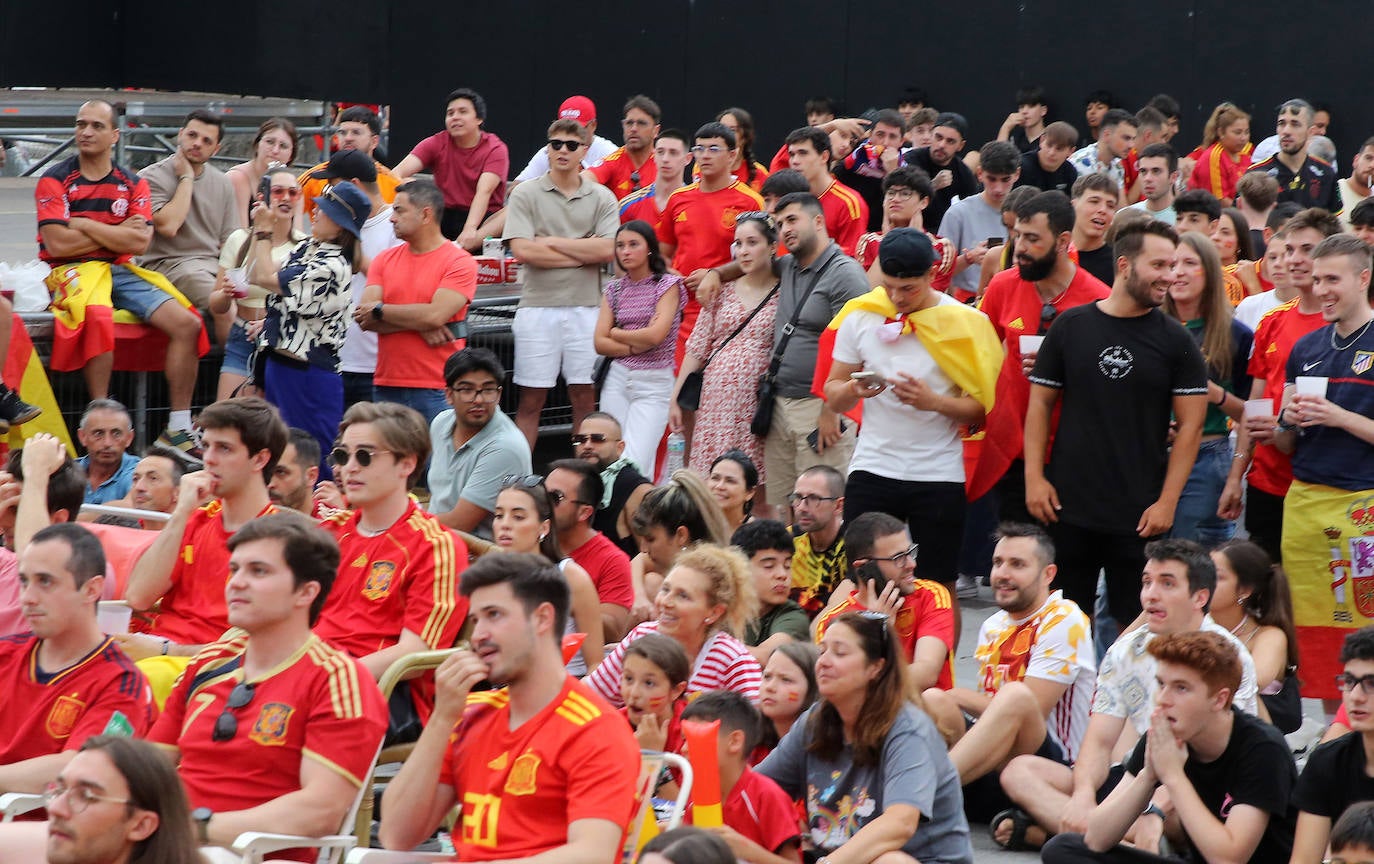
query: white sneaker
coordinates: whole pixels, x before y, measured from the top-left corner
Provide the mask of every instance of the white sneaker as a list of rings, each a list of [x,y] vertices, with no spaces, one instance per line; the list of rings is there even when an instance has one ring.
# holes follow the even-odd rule
[[[956,583],[956,594],[959,599],[976,599],[979,595],[979,588],[976,577],[959,574]]]

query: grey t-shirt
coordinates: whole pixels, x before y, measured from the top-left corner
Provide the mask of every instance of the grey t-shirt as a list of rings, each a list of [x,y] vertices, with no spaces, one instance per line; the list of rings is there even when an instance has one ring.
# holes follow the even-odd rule
[[[1006,239],[1007,232],[999,209],[992,207],[980,194],[959,201],[952,205],[941,222],[940,234],[952,243],[957,252],[961,253],[992,237]],[[976,293],[981,268],[970,265],[951,279],[951,285],[971,293]]]
[[[586,238],[613,238],[619,226],[618,207],[613,193],[601,184],[583,177],[578,191],[569,197],[555,187],[549,174],[521,184],[512,191],[507,202],[507,219],[502,239],[508,244],[513,239],[533,239],[541,237]],[[519,307],[594,307],[600,305],[602,278],[605,271],[603,265],[587,264],[576,267],[542,268],[526,262],[523,268],[524,286],[519,303]]]
[[[776,381],[778,395],[791,398],[809,398],[817,358],[820,335],[847,301],[867,293],[870,288],[868,278],[859,262],[847,256],[833,240],[807,268],[800,268],[794,255],[783,256],[778,262],[780,285],[775,322],[774,344],[780,344],[786,326],[801,300],[815,283],[815,287],[803,307],[794,333],[785,348]]]
[[[140,258],[140,263],[150,267],[165,259],[200,258],[217,267],[220,251],[230,234],[239,227],[235,211],[236,201],[232,183],[223,172],[207,164],[192,184],[192,202],[184,222],[174,237],[165,237],[155,232],[148,249]],[[170,156],[143,169],[140,174],[149,184],[151,206],[155,213],[168,203],[175,194],[180,181],[174,165],[175,156]]]
[[[852,750],[848,745],[836,759],[824,759],[806,750],[808,721],[816,705],[800,716],[776,748],[756,769],[773,780],[792,798],[805,800],[809,837],[820,854],[831,853],[892,804],[905,804],[920,810],[920,826],[902,850],[924,864],[971,864],[973,857],[958,774],[949,759],[944,742],[931,719],[914,705],[906,704],[898,715],[884,742],[879,766],[858,766],[852,763]]]

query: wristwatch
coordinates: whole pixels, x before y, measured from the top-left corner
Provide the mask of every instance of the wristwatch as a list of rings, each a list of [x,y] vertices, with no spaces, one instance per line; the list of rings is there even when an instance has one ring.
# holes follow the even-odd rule
[[[1279,413],[1276,419],[1277,423],[1276,427],[1278,431],[1285,432],[1291,432],[1299,429],[1298,424],[1286,422],[1283,418],[1287,408],[1283,408]]]
[[[383,302],[379,302],[371,309],[371,315],[374,320],[379,321],[383,320]]]
[[[1163,820],[1167,820],[1166,814],[1164,812],[1158,805],[1152,802],[1143,810],[1141,815],[1153,815],[1157,816]]]
[[[193,821],[196,825],[198,837],[198,842],[203,845],[208,845],[210,842],[208,832],[208,828],[209,822],[213,815],[213,811],[210,808],[202,806],[194,809],[190,814]]]

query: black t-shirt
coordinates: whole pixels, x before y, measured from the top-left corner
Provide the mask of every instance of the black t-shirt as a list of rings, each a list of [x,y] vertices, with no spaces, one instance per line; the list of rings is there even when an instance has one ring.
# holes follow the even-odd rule
[[[1043,191],[1057,190],[1067,195],[1071,195],[1072,187],[1078,176],[1076,168],[1066,160],[1054,173],[1048,172],[1039,164],[1038,147],[1036,150],[1022,155],[1020,174],[1014,186],[1031,186]]]
[[[913,165],[921,168],[929,174],[933,180],[936,174],[944,170],[951,170],[954,181],[948,186],[936,190],[931,201],[923,213],[923,225],[927,231],[938,235],[939,224],[955,197],[967,198],[979,193],[980,187],[973,173],[957,155],[946,165],[936,165],[931,158],[928,147],[909,150],[904,158],[904,164]]]
[[[1032,153],[1039,149],[1040,136],[1033,141],[1029,140],[1026,134],[1025,127],[1018,125],[1012,128],[1009,138],[1011,143],[1023,154]]]
[[[1294,806],[1301,811],[1329,818],[1334,822],[1350,804],[1374,799],[1374,779],[1367,775],[1363,735],[1359,733],[1350,733],[1319,746],[1312,751],[1297,783],[1293,798]]]
[[[1047,477],[1056,488],[1062,508],[1058,517],[1067,524],[1109,533],[1133,533],[1143,511],[1158,499],[1166,471],[1168,455],[1167,438],[1174,395],[1205,394],[1207,381],[1202,355],[1185,327],[1156,308],[1139,317],[1117,318],[1102,312],[1094,302],[1063,311],[1052,323],[1041,346],[1030,381],[1060,390],[1061,413],[1047,468]]]
[[[1226,749],[1220,757],[1209,763],[1199,763],[1190,755],[1184,767],[1185,775],[1202,801],[1216,818],[1225,821],[1234,803],[1252,806],[1270,815],[1265,832],[1250,859],[1250,864],[1287,864],[1291,854],[1297,812],[1290,798],[1296,779],[1296,769],[1290,750],[1280,733],[1270,725],[1232,707],[1233,729]],[[1143,735],[1125,763],[1126,770],[1136,776],[1143,770],[1147,738]]]
[[[638,541],[633,533],[625,537],[619,536],[617,523],[620,515],[634,490],[652,481],[642,475],[631,465],[626,465],[617,474],[608,506],[597,510],[592,521],[592,526],[608,538],[631,558],[639,554]]]
[[[1112,245],[1105,244],[1096,249],[1091,251],[1078,250],[1079,265],[1110,288],[1115,279],[1115,259],[1112,253]]]
[[[1280,161],[1276,155],[1251,166],[1248,172],[1262,172],[1275,178],[1279,185],[1278,203],[1293,201],[1304,208],[1319,207],[1327,210],[1335,216],[1342,212],[1342,202],[1339,192],[1336,173],[1330,164],[1309,155],[1296,173],[1292,171]]]

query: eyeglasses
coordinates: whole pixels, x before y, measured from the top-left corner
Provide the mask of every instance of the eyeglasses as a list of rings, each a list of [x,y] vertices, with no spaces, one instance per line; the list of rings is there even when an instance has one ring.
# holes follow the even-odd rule
[[[558,151],[566,148],[570,152],[574,152],[583,146],[583,142],[579,141],[562,139],[549,139],[547,143],[552,150]]]
[[[1039,332],[1040,336],[1046,333],[1050,325],[1057,316],[1060,310],[1052,303],[1046,301],[1042,306]]]
[[[908,559],[916,561],[919,545],[914,543],[906,549],[892,556],[882,557],[870,556],[868,560],[875,561],[884,561],[895,564],[900,563]]]
[[[82,813],[95,801],[128,805],[132,799],[102,795],[94,792],[87,786],[81,785],[70,787],[59,781],[54,781],[47,784],[42,795],[44,807],[50,809],[57,799],[66,794],[68,806],[73,815]]]
[[[341,468],[349,464],[350,459],[354,459],[361,468],[368,468],[378,453],[390,453],[395,456],[394,451],[368,448],[358,448],[351,452],[343,447],[336,447],[329,453],[329,460],[332,465]]]
[[[282,198],[290,200],[296,200],[301,194],[301,190],[297,187],[277,187],[275,186],[270,189],[272,198]]]
[[[880,624],[882,634],[881,641],[882,652],[885,656],[889,649],[889,624],[890,616],[885,613],[872,610],[861,610],[856,613],[862,618],[868,621]]]
[[[647,128],[653,125],[651,120],[645,120],[629,118],[625,118],[621,121],[623,127],[640,127]]]
[[[707,154],[716,155],[728,151],[729,148],[719,145],[698,145],[691,147],[691,152],[698,156]]]
[[[1341,857],[1330,857],[1322,860],[1321,864],[1374,864],[1374,863],[1367,860],[1343,858]]]
[[[238,728],[238,718],[233,712],[246,706],[251,702],[255,694],[256,684],[241,682],[232,690],[222,713],[216,720],[212,735],[212,741],[219,743],[227,741],[234,737]]]
[[[793,493],[787,496],[787,500],[791,506],[795,506],[799,504],[804,504],[809,507],[814,506],[822,502],[830,502],[838,500],[839,496],[800,495]]]
[[[1358,677],[1345,673],[1334,676],[1335,685],[1342,692],[1351,692],[1358,686],[1362,689],[1365,695],[1374,695],[1374,675],[1369,675]]]
[[[493,386],[478,388],[468,386],[448,387],[459,401],[469,401],[480,400],[486,402],[493,402],[499,400],[503,388],[499,386]]]
[[[889,189],[884,193],[884,197],[897,201],[907,201],[916,197],[916,191],[911,189],[894,187]]]
[[[588,434],[575,434],[571,436],[571,441],[574,446],[581,446],[589,441],[593,443],[600,444],[604,443],[609,440],[607,435],[603,433],[590,433]]]

